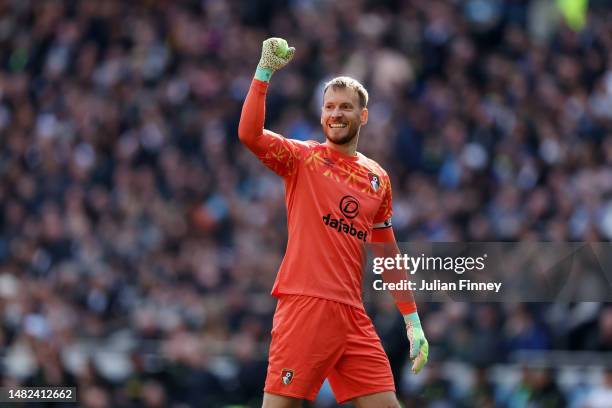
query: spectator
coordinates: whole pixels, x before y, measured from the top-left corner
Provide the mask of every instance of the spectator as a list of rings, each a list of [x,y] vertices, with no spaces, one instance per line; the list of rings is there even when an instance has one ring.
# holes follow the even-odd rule
[[[612,400],[612,369],[606,369],[604,373],[603,380],[601,385],[592,389],[585,399],[583,403],[582,408],[603,408],[608,406]]]

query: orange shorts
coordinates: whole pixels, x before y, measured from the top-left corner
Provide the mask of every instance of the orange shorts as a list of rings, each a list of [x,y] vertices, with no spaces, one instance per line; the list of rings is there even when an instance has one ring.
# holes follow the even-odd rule
[[[324,380],[328,379],[338,403],[342,403],[361,396],[386,391],[395,391],[394,382],[388,359],[370,319],[364,310],[334,301],[306,296],[286,295],[279,298],[273,322],[267,376],[264,391],[273,394],[294,397],[302,399],[314,400]]]

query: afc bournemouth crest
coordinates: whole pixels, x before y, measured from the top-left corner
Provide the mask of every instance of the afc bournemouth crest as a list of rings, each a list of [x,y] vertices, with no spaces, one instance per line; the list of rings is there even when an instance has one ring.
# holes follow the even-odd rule
[[[291,383],[294,376],[294,371],[290,369],[283,369],[281,373],[281,380],[284,385],[288,385]]]
[[[380,177],[377,175],[373,173],[368,173],[368,176],[370,184],[374,192],[377,192],[380,187]]]

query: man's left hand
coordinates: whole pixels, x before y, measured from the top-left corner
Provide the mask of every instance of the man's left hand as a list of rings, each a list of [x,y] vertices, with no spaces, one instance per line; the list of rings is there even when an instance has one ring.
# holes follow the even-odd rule
[[[428,360],[429,346],[427,339],[425,337],[417,311],[404,316],[404,320],[406,324],[407,334],[410,344],[410,358],[412,362],[412,371],[415,375],[419,373]]]

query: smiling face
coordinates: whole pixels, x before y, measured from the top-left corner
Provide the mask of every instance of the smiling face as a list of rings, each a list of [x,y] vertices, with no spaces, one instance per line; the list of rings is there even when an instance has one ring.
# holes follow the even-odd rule
[[[324,95],[321,119],[321,124],[326,138],[328,142],[338,145],[345,145],[352,142],[357,143],[356,135],[358,135],[361,125],[367,124],[368,112],[367,108],[361,106],[358,93],[353,89],[346,87],[337,87],[331,86],[326,91]]]

